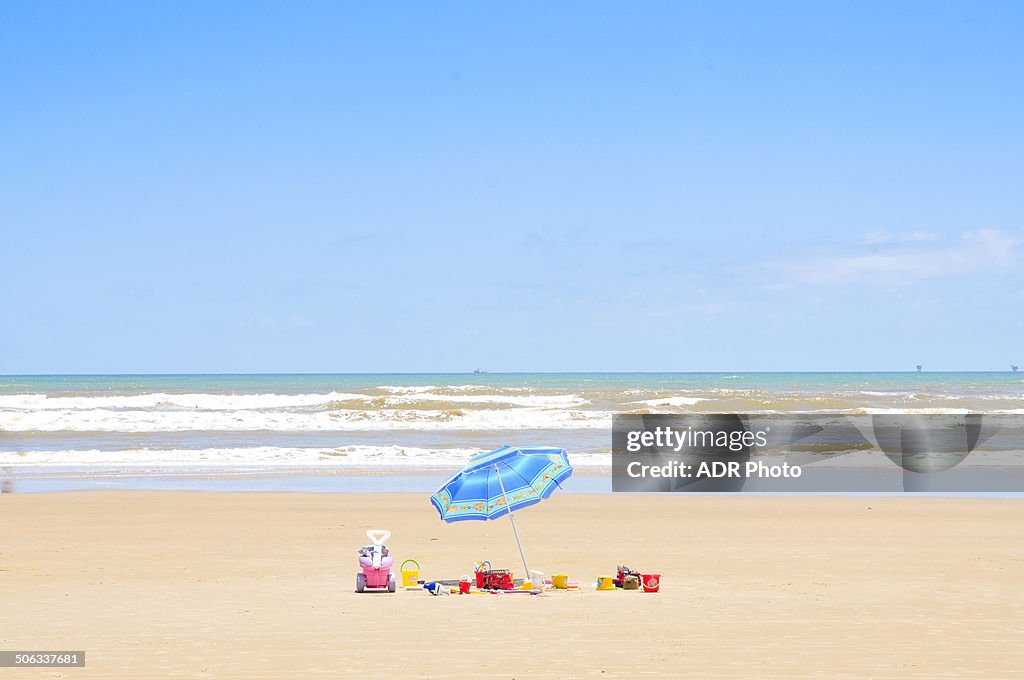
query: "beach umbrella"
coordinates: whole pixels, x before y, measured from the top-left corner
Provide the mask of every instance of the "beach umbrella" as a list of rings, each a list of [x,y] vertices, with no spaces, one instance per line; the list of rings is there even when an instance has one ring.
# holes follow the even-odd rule
[[[550,447],[522,447],[505,446],[473,457],[462,470],[450,477],[430,499],[446,523],[470,520],[493,520],[508,514],[523,563],[526,579],[530,580],[530,572],[515,523],[513,512],[537,503],[549,497],[572,472],[565,449]]]

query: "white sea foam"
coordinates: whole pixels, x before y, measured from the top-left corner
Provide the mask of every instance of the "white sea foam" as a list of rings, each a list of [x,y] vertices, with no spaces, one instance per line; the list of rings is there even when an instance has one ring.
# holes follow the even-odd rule
[[[327,431],[548,429],[573,429],[611,427],[611,414],[606,412],[560,409],[520,408],[511,409],[447,410],[402,409],[348,409],[309,411],[271,410],[116,410],[101,408],[82,410],[0,410],[0,431],[74,431],[139,432],[204,431]]]
[[[149,469],[204,467],[271,467],[350,468],[367,467],[384,468],[432,468],[459,469],[473,456],[482,453],[484,449],[468,448],[430,449],[404,446],[375,446],[356,445],[330,448],[314,447],[274,447],[266,446],[239,448],[88,450],[0,452],[0,468],[41,467],[144,467]],[[569,455],[572,465],[585,467],[606,466],[610,463],[610,453],[579,453]]]
[[[563,395],[529,395],[525,396],[485,394],[473,395],[449,395],[430,392],[418,392],[409,395],[385,397],[384,403],[398,405],[423,401],[428,402],[443,402],[459,404],[479,403],[484,404],[504,404],[520,406],[533,406],[553,408],[567,408],[587,404],[587,400],[573,394]]]
[[[430,386],[392,387],[386,396],[349,392],[305,394],[261,394],[151,393],[135,395],[51,396],[43,394],[0,395],[0,430],[15,432],[125,432],[224,431],[324,431],[537,429],[571,429],[604,427],[611,423],[609,413],[580,410],[587,402],[576,394],[536,394],[519,391],[508,395],[503,389],[469,395],[459,388]],[[458,394],[440,393],[455,390]]]
[[[693,397],[676,396],[672,397],[645,400],[630,402],[633,404],[641,404],[653,407],[662,406],[679,407],[695,405],[708,399]]]
[[[502,392],[523,393],[533,392],[534,388],[528,387],[516,387],[510,386],[496,387],[484,385],[468,384],[460,385],[427,385],[415,386],[381,385],[374,389],[397,394],[410,394],[430,392],[441,390],[452,392],[489,392],[497,390]]]
[[[135,395],[121,395],[54,397],[43,394],[0,395],[0,410],[80,410],[103,409],[136,409],[157,410],[190,409],[231,411],[261,409],[281,409],[326,406],[336,403],[361,402],[385,405],[398,405],[421,402],[500,404],[515,406],[531,406],[561,408],[583,405],[587,401],[575,394],[554,395],[460,394],[441,394],[417,387],[385,397],[356,393],[329,392],[331,393],[286,395],[278,394],[183,394],[151,393]]]
[[[42,393],[0,395],[0,431],[13,435],[20,432],[120,432],[129,433],[247,431],[282,432],[329,431],[478,431],[534,429],[592,430],[611,427],[612,412],[646,409],[812,412],[819,411],[876,412],[960,412],[948,406],[968,407],[976,403],[990,413],[1021,404],[1021,394],[933,395],[881,390],[829,392],[793,392],[715,387],[697,390],[583,389],[573,390],[473,385],[420,385],[416,386],[385,386],[318,393],[285,394],[269,393],[176,393],[47,395]],[[907,409],[908,405],[933,408]]]
[[[462,448],[435,450],[401,446],[348,446],[331,448],[259,446],[242,448],[83,450],[0,452],[0,466],[145,466],[149,467],[234,466],[270,466],[323,467],[386,466],[449,467],[462,464],[472,456],[481,453],[482,449]]]
[[[152,393],[133,395],[54,397],[42,394],[0,395],[0,409],[29,410],[63,410],[122,409],[190,409],[213,410],[278,409],[326,405],[332,402],[355,401],[366,401],[372,398],[364,394],[331,392],[322,394],[300,394],[292,395],[270,394],[220,394],[192,393],[182,394]]]

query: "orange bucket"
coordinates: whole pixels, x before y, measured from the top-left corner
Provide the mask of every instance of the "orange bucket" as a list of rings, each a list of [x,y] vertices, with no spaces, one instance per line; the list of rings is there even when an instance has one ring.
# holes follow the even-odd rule
[[[643,574],[641,577],[641,582],[644,592],[659,592],[661,574]]]

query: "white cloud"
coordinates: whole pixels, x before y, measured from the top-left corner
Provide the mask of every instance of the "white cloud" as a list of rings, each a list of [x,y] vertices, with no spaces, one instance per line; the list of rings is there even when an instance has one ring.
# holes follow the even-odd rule
[[[878,230],[873,230],[866,233],[860,244],[869,246],[902,243],[914,243],[931,241],[935,239],[935,235],[929,232],[922,231],[894,234]]]
[[[784,287],[795,284],[838,285],[856,284],[877,285],[905,284],[924,279],[961,276],[982,271],[996,271],[1008,269],[1018,258],[1019,239],[1005,232],[994,229],[981,229],[964,233],[958,242],[942,246],[924,247],[920,244],[928,239],[917,239],[912,247],[904,240],[897,246],[880,247],[881,243],[876,242],[873,251],[846,255],[809,256],[800,260],[773,263],[771,267],[780,275],[776,284]]]

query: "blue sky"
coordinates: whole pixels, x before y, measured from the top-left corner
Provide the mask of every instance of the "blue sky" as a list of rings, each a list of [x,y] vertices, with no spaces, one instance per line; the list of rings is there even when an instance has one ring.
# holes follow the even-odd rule
[[[1024,246],[1023,4],[1017,3],[188,3],[6,3],[0,6],[0,284],[5,292],[0,324],[0,373],[115,372],[574,370],[812,370],[1001,369],[1024,361],[1021,253]]]

